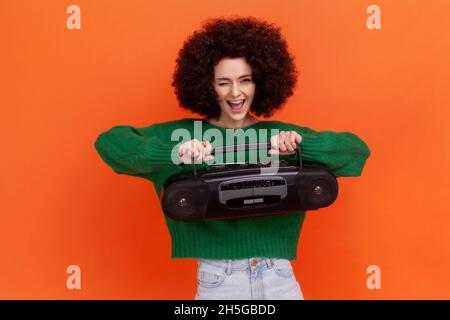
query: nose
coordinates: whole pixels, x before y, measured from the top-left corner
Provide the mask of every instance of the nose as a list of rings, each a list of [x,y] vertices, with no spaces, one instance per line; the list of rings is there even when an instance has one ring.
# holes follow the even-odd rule
[[[233,97],[239,97],[240,95],[240,91],[241,93],[239,86],[236,82],[234,82],[232,87],[232,91],[231,93]]]

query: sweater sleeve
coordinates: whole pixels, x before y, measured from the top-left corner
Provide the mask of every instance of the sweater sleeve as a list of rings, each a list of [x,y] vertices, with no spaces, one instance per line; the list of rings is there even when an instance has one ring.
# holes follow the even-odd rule
[[[121,174],[134,175],[138,176],[142,174],[151,174],[168,167],[178,165],[172,162],[172,152],[176,152],[175,146],[177,142],[162,143],[156,132],[155,125],[144,128],[137,128],[132,126],[118,125],[100,134],[96,140],[95,147],[100,156],[116,173]]]
[[[356,135],[350,132],[318,131],[305,127],[291,125],[293,130],[298,132],[302,137],[301,147],[303,160],[317,162],[323,164],[336,176],[360,176],[366,161],[370,155],[370,150],[366,143]]]

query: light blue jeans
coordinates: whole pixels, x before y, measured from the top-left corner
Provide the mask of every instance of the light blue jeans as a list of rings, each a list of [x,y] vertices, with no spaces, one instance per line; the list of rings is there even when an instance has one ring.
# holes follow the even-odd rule
[[[236,260],[220,260],[198,259],[197,283],[198,285],[195,300],[303,300],[303,295],[299,284],[296,280],[290,261],[286,259],[254,257],[256,258]]]

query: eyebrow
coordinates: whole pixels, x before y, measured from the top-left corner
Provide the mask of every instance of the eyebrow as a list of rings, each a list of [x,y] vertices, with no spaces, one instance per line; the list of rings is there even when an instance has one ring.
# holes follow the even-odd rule
[[[250,74],[246,75],[244,75],[239,77],[238,79],[245,77],[253,76]],[[216,78],[216,80],[231,80],[228,78]]]

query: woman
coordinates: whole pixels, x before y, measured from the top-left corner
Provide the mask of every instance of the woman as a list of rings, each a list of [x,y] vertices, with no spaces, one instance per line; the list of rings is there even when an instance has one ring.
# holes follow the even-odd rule
[[[202,116],[154,124],[144,128],[121,125],[113,127],[99,136],[95,145],[102,159],[118,173],[145,178],[152,182],[160,198],[165,180],[172,175],[191,170],[194,164],[200,169],[215,160],[211,153],[213,147],[235,144],[225,139],[209,139],[207,132],[213,131],[227,138],[230,131],[238,137],[251,132],[258,142],[271,140],[269,154],[284,157],[295,157],[296,144],[301,143],[303,159],[324,164],[337,176],[359,176],[370,153],[365,143],[353,133],[347,132],[317,131],[294,124],[277,121],[259,121],[257,117],[267,118],[283,106],[288,97],[292,95],[297,75],[293,57],[288,53],[286,41],[282,37],[278,28],[272,24],[249,17],[250,18],[213,19],[205,23],[203,28],[188,38],[178,55],[173,84],[180,106]],[[198,284],[195,299],[303,299],[302,291],[292,269],[291,261],[297,258],[297,246],[305,212],[291,212],[283,215],[215,221],[189,222],[175,221],[164,215],[172,240],[172,258],[198,258],[197,280]],[[181,129],[185,130],[190,138],[174,143],[174,133]],[[198,136],[199,123],[201,138],[191,138]],[[277,133],[267,135],[267,130]]]

